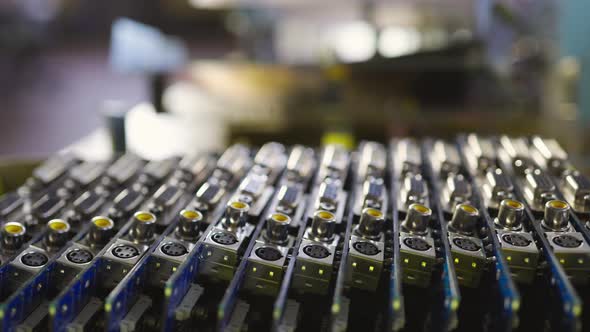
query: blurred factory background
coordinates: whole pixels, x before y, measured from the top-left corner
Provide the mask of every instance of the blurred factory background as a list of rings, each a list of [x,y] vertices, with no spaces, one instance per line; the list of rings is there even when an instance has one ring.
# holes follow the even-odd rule
[[[171,153],[219,148],[231,141],[244,140],[254,144],[271,139],[317,145],[328,132],[345,140],[357,137],[384,141],[393,135],[435,136],[450,137],[458,132],[503,133],[514,135],[535,133],[557,138],[579,168],[590,170],[590,21],[586,17],[590,7],[587,0],[509,0],[395,1],[230,0],[103,1],[81,0],[5,0],[0,2],[0,93],[3,101],[0,111],[0,154],[6,165],[13,161],[43,158],[70,145],[96,158],[110,152],[109,129],[120,114],[125,113],[127,148],[152,159]]]

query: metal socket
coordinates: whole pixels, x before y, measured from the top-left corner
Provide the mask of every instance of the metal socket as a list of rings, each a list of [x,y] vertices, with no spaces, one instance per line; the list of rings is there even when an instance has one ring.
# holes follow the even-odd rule
[[[477,222],[479,217],[479,213],[478,209],[471,205],[467,204],[460,204],[456,206],[456,207],[451,220],[450,225],[451,230],[461,234],[468,235],[472,235],[475,231],[477,226]]]
[[[402,229],[410,233],[419,234],[426,234],[428,229],[429,223],[432,213],[431,209],[423,205],[414,203],[410,205],[405,219],[402,223]]]
[[[495,221],[501,228],[514,230],[516,229],[520,229],[524,215],[524,206],[521,202],[514,200],[509,199],[505,199],[501,201],[499,209],[498,216]]]
[[[226,215],[222,222],[222,224],[227,229],[236,229],[241,227],[245,225],[248,217],[249,205],[246,203],[238,201],[233,201],[227,205],[226,211]]]
[[[23,224],[16,222],[7,222],[2,228],[2,240],[1,244],[3,249],[10,251],[19,250],[25,242],[26,228]]]
[[[273,213],[268,219],[266,225],[266,236],[268,240],[274,243],[280,244],[284,244],[288,239],[288,231],[291,218],[285,214],[281,213]]]
[[[569,224],[569,213],[570,209],[569,205],[565,202],[560,200],[552,200],[545,203],[545,208],[543,222],[543,226],[547,228],[552,230],[559,231],[567,229]]]
[[[179,222],[178,229],[178,234],[182,237],[188,239],[195,239],[199,236],[200,230],[200,223],[203,218],[203,214],[196,210],[185,209],[180,212]]]
[[[50,247],[60,247],[66,244],[69,239],[69,235],[70,227],[69,223],[63,220],[59,219],[52,219],[47,224],[47,232],[45,238],[46,244]]]
[[[385,221],[383,212],[377,209],[371,208],[365,208],[362,212],[359,223],[358,228],[358,233],[362,236],[371,239],[375,239],[380,237]]]
[[[134,214],[132,227],[131,232],[132,237],[135,241],[140,242],[146,242],[153,239],[155,233],[156,223],[157,218],[153,213],[146,211],[139,211]]]
[[[114,233],[114,221],[107,217],[101,216],[97,216],[91,219],[92,225],[89,234],[89,241],[93,244],[97,245],[101,245],[105,244],[110,240]]]
[[[336,222],[335,215],[328,211],[320,210],[315,212],[312,222],[311,230],[311,234],[317,239],[321,241],[328,241],[332,239],[335,232]]]

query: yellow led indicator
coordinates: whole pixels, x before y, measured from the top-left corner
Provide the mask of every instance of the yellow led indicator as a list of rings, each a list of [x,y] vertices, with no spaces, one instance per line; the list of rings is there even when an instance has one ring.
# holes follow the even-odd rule
[[[4,318],[4,311],[2,310],[0,310],[0,319]]]
[[[424,261],[422,261],[421,264],[422,267],[426,267],[427,265],[428,264]]]
[[[524,260],[525,263],[528,264],[530,263],[530,259],[527,257],[525,257]]]
[[[323,275],[324,274],[324,270],[323,269],[319,269],[318,273],[320,274],[318,275]]]
[[[56,309],[54,305],[51,305],[49,308],[49,312],[50,316],[55,316],[56,312]]]
[[[170,297],[172,293],[172,289],[168,287],[166,288],[165,289],[165,295],[166,297]]]
[[[223,257],[224,261],[228,261],[228,256],[225,256]]]
[[[332,312],[332,313],[336,314],[339,313],[340,309],[340,307],[338,303],[334,303],[331,308]]]
[[[511,256],[507,256],[506,259],[509,263],[512,259],[512,257]]]
[[[584,264],[584,260],[581,258],[579,258],[578,261],[579,264]]]
[[[520,307],[520,302],[517,300],[513,300],[512,303],[512,310],[514,311],[518,311]]]
[[[306,266],[304,264],[302,267],[301,265],[301,270],[304,271],[306,270]]]
[[[393,301],[393,307],[394,311],[398,311],[401,307],[401,301],[397,299]]]
[[[172,270],[174,272],[178,271],[177,270],[177,267],[173,267]]]
[[[404,263],[409,264],[409,258],[404,258]]]
[[[451,310],[456,311],[459,305],[459,301],[455,299],[454,298],[451,302]]]
[[[458,264],[459,262],[459,258],[455,258],[454,261],[455,264]]]
[[[476,268],[477,267],[477,263],[476,262],[472,262],[471,266],[473,267],[471,268]]]
[[[582,311],[582,307],[579,305],[574,305],[572,309],[572,313],[577,317],[581,315]]]
[[[112,305],[110,303],[106,303],[105,306],[105,310],[106,312],[110,312],[112,309]]]
[[[256,266],[255,268],[254,266],[252,269],[252,272],[256,272],[257,270]]]
[[[561,264],[565,264],[565,260],[564,259],[560,259],[559,261]]]
[[[370,272],[373,272],[374,270],[374,266],[370,266],[369,269]]]
[[[355,262],[353,262],[352,265],[355,269],[357,267],[357,263]]]
[[[269,271],[269,276],[272,277],[274,276],[274,272],[273,271]]]

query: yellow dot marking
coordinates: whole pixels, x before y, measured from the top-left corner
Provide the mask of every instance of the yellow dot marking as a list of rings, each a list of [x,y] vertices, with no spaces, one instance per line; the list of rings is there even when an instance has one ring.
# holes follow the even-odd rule
[[[199,212],[194,210],[184,210],[180,212],[182,213],[181,214],[184,218],[193,220],[194,219],[200,219],[202,216],[203,215]]]
[[[423,205],[419,204],[412,204],[412,206],[413,210],[414,210],[421,213],[422,214],[427,214],[431,213],[431,209]]]
[[[334,219],[334,215],[331,213],[327,211],[319,211],[317,214],[320,218],[328,220],[333,219]]]
[[[371,215],[372,216],[377,218],[381,218],[383,215],[383,213],[379,210],[371,208],[369,208],[365,210],[367,214]]]
[[[513,200],[507,199],[506,201],[505,199],[505,204],[510,207],[517,209],[519,209],[523,208],[523,204],[520,202]]]
[[[13,234],[19,234],[23,232],[24,230],[24,226],[15,223],[5,224],[4,230],[8,233]]]
[[[240,209],[244,209],[248,207],[249,206],[245,203],[237,201],[233,202],[232,201],[231,205],[233,208]]]
[[[278,222],[283,223],[288,223],[290,219],[287,215],[280,213],[274,213],[276,214],[272,214],[271,219]]]
[[[94,217],[92,221],[95,225],[101,228],[107,228],[112,226],[113,225],[113,221],[107,218],[103,217]]]
[[[470,205],[466,204],[461,204],[460,207],[462,210],[471,214],[477,214],[478,212],[478,210],[474,207]]]
[[[63,231],[68,229],[69,227],[69,225],[64,221],[59,219],[55,219],[48,222],[48,226],[52,229],[58,231]]]
[[[569,208],[569,206],[566,202],[558,200],[551,200],[553,201],[549,201],[549,203],[548,203],[551,207],[559,209],[565,209]]]

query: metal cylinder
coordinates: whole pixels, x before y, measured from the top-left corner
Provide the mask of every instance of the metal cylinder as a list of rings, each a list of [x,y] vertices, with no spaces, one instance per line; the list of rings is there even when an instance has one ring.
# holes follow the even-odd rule
[[[23,224],[16,222],[7,222],[2,228],[2,240],[1,245],[4,250],[12,251],[20,249],[25,242],[26,228]]]
[[[472,235],[477,227],[477,222],[479,217],[479,213],[478,209],[471,205],[467,204],[459,204],[455,209],[454,213],[449,226],[455,232],[467,235]]]
[[[421,234],[425,234],[428,229],[429,223],[432,213],[431,209],[423,205],[419,204],[411,204],[408,209],[405,220],[402,223],[402,228],[406,231],[412,233]]]
[[[156,217],[153,213],[146,211],[139,211],[134,214],[133,219],[133,223],[131,233],[133,239],[138,242],[146,242],[150,240],[154,237],[156,225]]]
[[[290,217],[284,214],[280,213],[274,213],[268,218],[266,226],[266,236],[270,241],[275,243],[282,244],[286,242],[288,238],[288,228],[291,221]]]
[[[543,222],[543,226],[550,229],[559,231],[567,228],[569,224],[569,213],[570,207],[566,202],[558,200],[552,200],[545,203],[545,208]]]
[[[360,235],[372,239],[379,238],[383,229],[385,221],[384,214],[380,210],[372,208],[365,208],[362,212],[357,230]]]
[[[498,216],[495,221],[497,225],[503,228],[508,229],[520,229],[524,215],[524,206],[521,202],[514,200],[509,199],[505,199],[501,201],[499,209]]]
[[[60,247],[66,244],[69,239],[70,224],[65,221],[60,219],[52,219],[47,224],[47,231],[45,239],[46,244],[50,247]]]
[[[114,224],[113,220],[107,217],[101,216],[97,216],[91,219],[91,223],[92,223],[89,234],[89,242],[96,245],[105,244],[109,241],[114,234]]]
[[[335,215],[332,213],[324,210],[320,210],[315,212],[312,222],[311,230],[311,234],[317,239],[321,241],[328,241],[332,239],[335,231],[336,225]]]
[[[185,209],[180,212],[179,222],[178,229],[178,233],[181,237],[189,239],[195,239],[199,236],[200,230],[200,223],[203,218],[203,214],[197,210],[193,210]]]
[[[246,203],[238,201],[233,201],[227,205],[226,211],[226,215],[222,222],[224,227],[230,229],[236,229],[244,226],[246,222],[248,217],[249,205]]]

